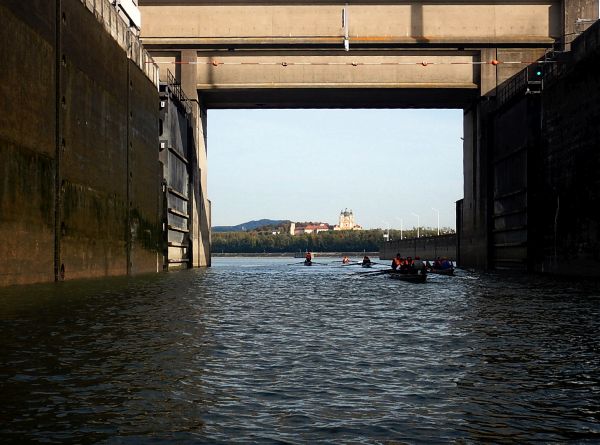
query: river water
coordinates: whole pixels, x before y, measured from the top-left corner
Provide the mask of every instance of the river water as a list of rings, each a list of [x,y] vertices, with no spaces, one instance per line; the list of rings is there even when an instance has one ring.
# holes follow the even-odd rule
[[[459,271],[456,277],[429,276],[426,284],[410,284],[375,275],[362,275],[363,268],[328,265],[331,259],[317,259],[321,264],[306,268],[290,258],[216,259],[209,270],[192,270],[137,278],[67,283],[0,290],[0,443],[21,443],[33,441],[68,443],[330,443],[334,444],[600,442],[600,291],[596,285],[544,278],[478,274]]]

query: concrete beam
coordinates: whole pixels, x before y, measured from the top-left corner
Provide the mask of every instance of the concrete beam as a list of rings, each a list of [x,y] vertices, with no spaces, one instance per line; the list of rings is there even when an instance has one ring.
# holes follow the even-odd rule
[[[371,2],[367,4],[352,3],[347,6],[350,47],[447,46],[495,47],[506,46],[549,46],[562,35],[563,20],[561,2],[557,0],[512,1],[496,2],[428,2],[424,4],[413,2]],[[342,47],[346,30],[342,21],[343,4],[331,4],[327,2],[314,2],[310,4],[295,2],[276,2],[257,4],[250,2],[211,2],[195,1],[151,2],[140,2],[144,25],[142,35],[144,44],[151,48],[264,47],[294,46],[299,47]]]
[[[349,55],[344,52],[333,55],[296,54],[248,55],[227,52],[213,55],[201,52],[197,58],[197,90],[207,90],[229,88],[381,88],[457,88],[476,89],[478,84],[477,73],[479,66],[472,63],[478,61],[479,54],[445,54],[441,52],[414,55],[383,53],[376,54],[356,53]]]

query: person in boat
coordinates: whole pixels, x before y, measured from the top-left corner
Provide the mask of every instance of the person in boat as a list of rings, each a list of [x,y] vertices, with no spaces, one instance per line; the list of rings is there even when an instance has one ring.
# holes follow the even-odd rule
[[[402,258],[404,257],[400,258],[400,267],[396,270],[404,271],[408,271],[409,269],[409,265],[408,258]]]
[[[410,256],[406,258],[406,261],[407,269],[410,270],[414,269],[414,262],[412,258]]]
[[[350,262],[350,258],[348,256],[344,256],[342,260],[342,264],[349,264]]]
[[[425,263],[421,260],[419,256],[416,256],[413,263],[413,266],[415,270],[425,270],[426,268]]]
[[[443,258],[440,263],[440,269],[445,270],[453,268],[453,266],[451,262],[446,258]]]
[[[441,269],[441,262],[440,257],[437,257],[434,261],[432,267],[432,269]]]
[[[371,263],[371,261],[369,257],[365,255],[362,261],[362,265],[364,266],[365,265],[370,265]]]
[[[391,266],[392,269],[397,270],[400,268],[403,262],[403,260],[399,252],[396,256],[392,261]]]
[[[306,253],[305,258],[305,263],[311,263],[312,261],[313,256],[311,252],[310,251]]]

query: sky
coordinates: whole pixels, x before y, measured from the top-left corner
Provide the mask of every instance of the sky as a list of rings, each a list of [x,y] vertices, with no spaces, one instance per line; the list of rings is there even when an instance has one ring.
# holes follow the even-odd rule
[[[232,225],[263,218],[298,222],[309,221],[337,224],[340,212],[346,208],[353,211],[356,223],[366,229],[387,228],[437,227],[438,210],[440,226],[455,228],[455,202],[463,197],[463,172],[462,161],[463,111],[459,110],[384,109],[325,110],[321,109],[272,110],[208,110],[208,195],[212,203],[212,226]]]

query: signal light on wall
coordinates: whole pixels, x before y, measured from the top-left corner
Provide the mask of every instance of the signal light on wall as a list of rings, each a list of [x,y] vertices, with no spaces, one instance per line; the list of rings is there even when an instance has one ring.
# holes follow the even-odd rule
[[[527,80],[527,87],[526,94],[537,94],[541,93],[543,89],[544,73],[543,65],[538,64],[531,70],[528,69]]]

